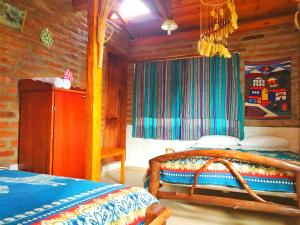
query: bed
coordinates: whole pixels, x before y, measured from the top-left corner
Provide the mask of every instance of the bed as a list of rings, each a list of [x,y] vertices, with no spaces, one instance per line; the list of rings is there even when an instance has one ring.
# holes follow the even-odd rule
[[[284,215],[300,217],[300,155],[296,153],[288,151],[276,151],[275,148],[269,149],[247,149],[244,147],[235,146],[223,148],[199,147],[194,146],[183,151],[169,153],[154,158],[149,161],[150,167],[146,184],[149,188],[150,193],[158,198],[173,199],[178,199],[207,204],[258,211],[276,213]],[[201,193],[201,189],[207,189],[236,192],[248,193],[251,199],[243,199],[220,196],[208,196]],[[162,188],[165,184],[182,185],[189,187],[188,191],[166,191]],[[290,199],[292,203],[288,205],[280,203],[275,203],[265,199],[266,196],[276,196]]]
[[[105,224],[164,224],[165,220],[170,216],[171,210],[160,205],[157,199],[148,193],[146,189],[118,184],[110,184],[70,178],[3,169],[0,169],[0,224]]]

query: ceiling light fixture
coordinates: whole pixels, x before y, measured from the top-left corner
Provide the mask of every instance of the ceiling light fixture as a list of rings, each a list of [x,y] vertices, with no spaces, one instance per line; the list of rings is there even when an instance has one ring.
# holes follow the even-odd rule
[[[166,19],[162,25],[161,24],[161,29],[166,30],[169,36],[171,33],[171,31],[178,29],[178,25],[176,23],[173,19],[167,19],[167,21]]]
[[[174,21],[176,20],[171,19],[171,8],[170,1],[168,1],[168,4],[169,8],[168,6],[169,12],[168,19],[165,20],[161,26],[162,31],[163,30],[166,30],[168,35],[172,34],[171,33],[171,31],[173,31],[179,28],[178,27],[178,26],[176,22]]]

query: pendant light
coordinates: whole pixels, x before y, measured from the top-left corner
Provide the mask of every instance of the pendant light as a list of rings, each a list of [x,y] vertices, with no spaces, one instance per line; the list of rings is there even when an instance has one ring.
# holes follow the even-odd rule
[[[168,19],[165,20],[161,26],[162,31],[163,30],[166,30],[168,35],[172,34],[171,33],[171,31],[173,31],[179,28],[178,27],[178,26],[176,22],[172,19],[171,18],[171,14],[170,9],[171,11],[170,1],[168,1],[169,8],[169,12]]]

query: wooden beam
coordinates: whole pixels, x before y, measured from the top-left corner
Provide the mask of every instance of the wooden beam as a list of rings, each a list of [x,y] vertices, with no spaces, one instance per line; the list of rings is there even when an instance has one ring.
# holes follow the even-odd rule
[[[72,0],[72,4],[73,10],[80,11],[88,10],[87,9],[87,4],[88,4],[87,0]]]
[[[82,11],[87,10],[88,2],[88,0],[72,0],[72,6],[74,10],[78,11]],[[120,2],[120,0],[118,4],[116,4],[116,8],[119,8]],[[100,1],[102,0],[98,0]]]
[[[123,25],[122,28],[127,32],[131,39],[134,38],[136,38],[137,37],[136,32],[128,21],[124,20],[117,10],[113,10],[112,13],[114,13],[116,15]]]
[[[153,14],[155,16],[160,17],[158,18],[162,21],[163,19],[161,15],[156,7],[153,3],[153,0],[141,0],[149,9]]]
[[[287,14],[289,15],[283,15],[276,17],[272,17],[264,18],[253,21],[242,21],[240,26],[238,30],[237,30],[238,32],[251,30],[258,29],[265,27],[273,26],[277,25],[293,23],[293,15]]]
[[[198,39],[200,35],[198,28],[197,30],[193,30],[185,32],[175,33],[171,35],[157,36],[149,37],[141,39],[136,39],[131,41],[131,45],[132,47],[142,45],[150,45],[168,41],[185,40],[189,40]],[[280,15],[282,16],[264,18],[253,21],[243,21],[239,22],[239,29],[235,32],[241,32],[258,29],[269,26],[273,26],[276,25],[293,23],[293,15]]]
[[[166,7],[163,3],[162,0],[142,0],[147,6],[150,10],[152,12],[159,17],[162,22],[166,19],[168,18],[168,11]]]
[[[100,5],[99,0],[88,0],[88,14],[87,18],[88,28],[87,61],[86,77],[87,107],[87,133],[86,137],[87,143],[85,166],[86,164],[85,178],[95,181],[100,181],[101,165],[101,151],[102,143],[101,145],[102,135],[101,123],[102,107],[102,82],[103,78],[102,72],[102,68],[98,68],[98,60],[99,56],[98,53],[100,48],[97,42],[98,12],[99,14]]]
[[[167,19],[169,17],[168,12],[168,10],[171,10],[169,9],[167,9],[165,5],[162,0],[153,0],[153,3],[156,7],[163,20]],[[171,0],[168,0],[169,2],[170,7],[169,5],[170,8],[171,6]]]

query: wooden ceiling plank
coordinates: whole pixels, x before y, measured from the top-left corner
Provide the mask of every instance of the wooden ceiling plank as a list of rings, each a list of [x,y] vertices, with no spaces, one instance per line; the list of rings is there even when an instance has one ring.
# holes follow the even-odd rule
[[[82,11],[87,10],[87,0],[72,0],[72,6],[73,10],[78,11]]]
[[[197,30],[186,31],[186,32],[175,33],[171,35],[157,36],[150,37],[141,39],[136,39],[131,41],[131,46],[133,47],[143,45],[151,45],[160,43],[168,41],[184,40],[197,39],[199,36],[199,29],[195,29]],[[285,24],[288,24],[293,22],[293,15],[289,14],[287,15],[283,15],[274,17],[262,18],[258,19],[254,21],[248,21],[240,22],[239,25],[239,29],[235,32],[240,32],[247,31],[253,29],[258,29],[269,26]]]
[[[162,0],[153,0],[153,4],[154,4],[158,11],[161,16],[161,19],[164,20],[168,18],[169,16],[168,10],[165,4],[164,5]]]
[[[162,22],[167,16],[164,16],[164,12],[160,12],[155,2],[157,1],[155,0],[141,0],[149,9],[153,14],[154,16],[159,17],[159,18]]]

